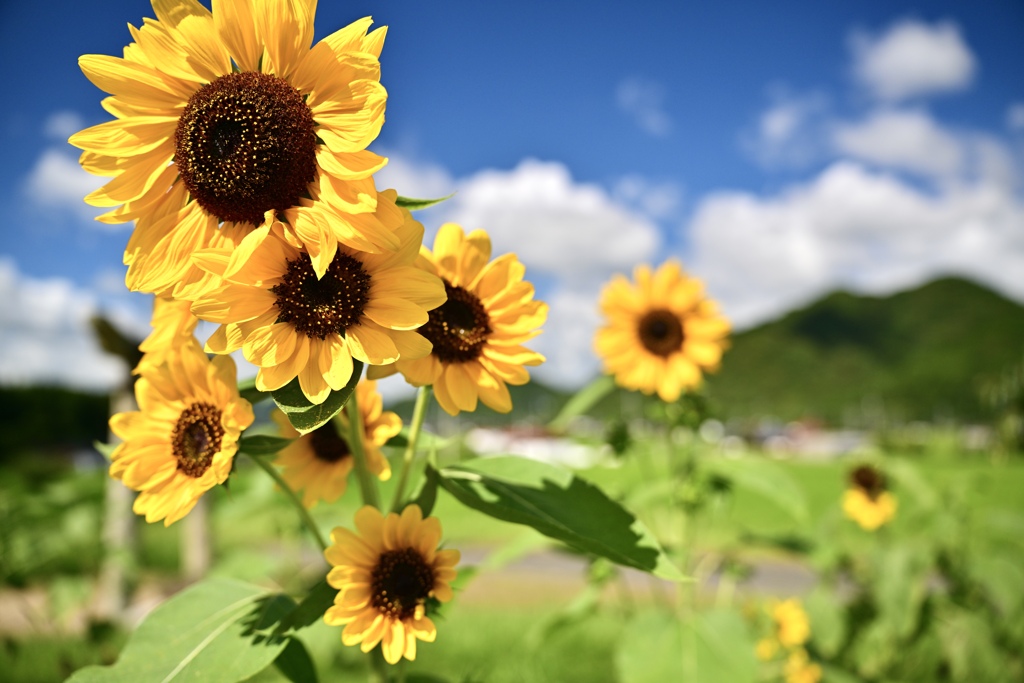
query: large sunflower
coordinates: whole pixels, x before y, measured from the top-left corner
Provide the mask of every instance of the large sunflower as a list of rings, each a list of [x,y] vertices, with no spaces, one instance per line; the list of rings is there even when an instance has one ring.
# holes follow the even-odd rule
[[[388,191],[391,200],[378,202],[379,211],[388,205],[400,224],[395,233],[401,245],[397,251],[373,254],[339,245],[321,278],[316,275],[310,255],[288,241],[288,232],[277,220],[256,228],[245,246],[230,252],[208,251],[196,257],[202,264],[224,278],[225,284],[197,300],[191,309],[198,318],[222,324],[207,341],[207,351],[222,354],[242,349],[245,359],[259,367],[255,387],[261,391],[274,391],[297,377],[304,395],[316,405],[325,401],[331,390],[340,390],[350,380],[354,359],[373,365],[392,363],[400,357],[421,357],[430,352],[430,343],[415,330],[429,320],[427,311],[445,302],[444,286],[437,277],[414,267],[424,228],[405,210],[394,207],[394,191]]]
[[[484,230],[476,230],[466,236],[460,226],[450,223],[441,226],[435,239],[433,253],[423,247],[420,266],[443,279],[448,298],[444,304],[430,312],[429,322],[419,330],[433,345],[431,355],[418,359],[400,359],[395,366],[412,385],[432,385],[439,404],[449,414],[475,410],[479,399],[496,411],[509,413],[513,404],[506,384],[523,385],[530,379],[525,366],[535,366],[545,361],[543,356],[524,347],[523,343],[537,336],[547,315],[548,304],[533,299],[534,286],[523,280],[525,268],[513,254],[505,254],[491,261],[491,240]],[[371,369],[369,376],[382,376],[391,370]]]
[[[702,282],[685,275],[677,261],[668,261],[654,272],[645,264],[634,270],[635,285],[619,274],[601,292],[600,306],[607,322],[595,335],[595,349],[603,361],[604,371],[615,376],[616,382],[625,388],[659,396],[663,401],[675,401],[684,390],[698,387],[703,372],[717,369],[725,344],[730,323],[718,313],[716,304],[704,297]]]
[[[850,473],[849,486],[844,492],[842,504],[845,515],[866,530],[873,531],[892,520],[896,514],[897,506],[896,498],[887,489],[887,483],[884,474],[875,467],[865,464],[857,467]]]
[[[274,464],[283,467],[282,477],[294,491],[303,491],[303,505],[311,507],[321,500],[332,503],[346,491],[348,475],[353,468],[354,462],[349,443],[349,402],[338,416],[310,433],[300,436],[281,411],[275,411],[272,416],[280,428],[283,437],[297,439],[278,454]],[[389,463],[379,448],[401,431],[401,420],[395,412],[383,411],[382,397],[376,390],[376,381],[364,380],[356,385],[356,398],[363,428],[362,445],[369,471],[385,482],[392,475]]]
[[[423,518],[419,506],[414,504],[406,507],[401,514],[391,513],[385,517],[375,508],[366,505],[355,514],[356,533],[339,526],[331,532],[332,545],[325,551],[326,560],[333,566],[327,577],[328,584],[340,591],[333,604],[325,613],[325,622],[330,625],[345,625],[341,641],[346,645],[361,644],[362,652],[369,652],[380,642],[385,660],[393,665],[403,658],[415,660],[417,639],[432,643],[436,637],[436,628],[426,612],[429,601],[448,602],[453,595],[450,583],[456,576],[455,566],[461,557],[458,550],[436,549],[441,537],[441,525],[435,517]]]
[[[289,223],[317,233],[317,244],[338,241],[369,252],[397,247],[391,233],[373,220],[377,197],[372,176],[387,160],[365,149],[383,126],[386,92],[380,83],[379,57],[385,36],[384,28],[367,33],[372,20],[366,17],[312,45],[316,0],[222,0],[210,12],[195,0],[152,0],[157,20],[145,19],[141,28],[129,27],[133,41],[124,49],[124,58],[87,54],[78,61],[84,73],[97,87],[111,94],[102,104],[116,119],[76,133],[69,142],[83,150],[80,162],[88,172],[114,179],[85,198],[91,205],[116,208],[100,217],[105,222],[139,221],[125,255],[131,289],[179,295],[191,273],[189,255],[213,241],[221,223],[233,242],[265,221],[269,211],[285,214]]]
[[[204,492],[226,480],[230,472],[240,433],[252,423],[254,418],[250,403],[238,395],[234,361],[229,357],[219,357],[210,362],[196,342],[181,345],[168,355],[164,363],[144,369],[134,388],[140,411],[119,413],[110,418],[110,429],[124,441],[112,452],[110,476],[122,480],[125,485],[140,492],[132,509],[151,523],[163,519],[166,526],[185,516]]]

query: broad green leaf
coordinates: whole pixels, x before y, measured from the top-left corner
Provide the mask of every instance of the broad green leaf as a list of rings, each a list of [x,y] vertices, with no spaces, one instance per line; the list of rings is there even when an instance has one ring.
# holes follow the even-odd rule
[[[292,443],[294,439],[283,438],[266,435],[254,435],[252,436],[243,436],[239,442],[239,451],[254,456],[261,456],[275,454]]]
[[[570,398],[557,415],[549,424],[549,428],[555,431],[563,431],[574,417],[584,414],[592,408],[615,388],[615,382],[611,376],[603,375],[584,387]]]
[[[270,665],[285,647],[287,640],[259,632],[277,619],[281,611],[288,609],[288,601],[279,600],[260,587],[232,580],[214,579],[195,584],[169,599],[155,609],[131,635],[117,662],[111,666],[90,666],[76,672],[67,683],[136,683],[143,681],[166,683],[214,680],[220,683],[232,683],[247,679]]]
[[[274,630],[281,635],[287,633],[297,631],[307,627],[322,619],[326,611],[333,604],[338,591],[327,583],[326,579],[322,579],[313,587],[302,601],[289,613],[282,618]]]
[[[322,404],[312,404],[302,392],[297,378],[271,394],[276,404],[288,418],[293,427],[301,434],[306,434],[325,424],[341,410],[359,381],[362,371],[362,362],[353,359],[353,373],[347,385],[341,391],[332,391]]]
[[[1005,557],[973,555],[969,557],[968,567],[971,577],[980,584],[990,599],[998,608],[1004,616],[1014,615],[1019,611],[1024,603],[1024,570],[1019,565]]]
[[[809,618],[812,637],[817,649],[825,656],[831,659],[837,654],[846,637],[846,624],[843,606],[838,602],[837,595],[823,585],[819,585],[803,600]]]
[[[928,590],[927,584],[930,556],[919,547],[904,545],[887,550],[879,556],[874,587],[876,604],[879,612],[878,621],[890,634],[902,638],[910,636],[917,627],[921,604],[927,596]]]
[[[420,508],[424,517],[429,516],[433,509],[436,499],[438,484],[438,476],[437,471],[432,468],[427,467],[417,489],[410,498],[409,503],[417,504]]]
[[[754,654],[754,643],[743,619],[739,614],[730,610],[714,610],[696,614],[684,624],[676,616],[662,612],[649,612],[641,614],[627,625],[617,651],[615,660],[622,683],[664,683],[668,681],[692,681],[702,683],[754,683],[757,672],[757,663]]]
[[[302,642],[294,638],[289,638],[286,647],[274,661],[274,665],[291,683],[317,683],[318,679],[314,663]]]
[[[417,444],[418,449],[428,450],[431,448],[438,450],[442,450],[450,446],[463,438],[462,434],[457,434],[447,437],[441,437],[424,429],[422,429],[418,437]],[[404,448],[408,446],[409,426],[404,424],[400,433],[389,439],[385,445],[397,448]]]
[[[526,525],[577,550],[606,558],[616,563],[640,569],[672,581],[687,580],[665,554],[647,528],[629,512],[592,484],[565,470],[540,462],[514,457],[498,457],[473,460],[440,470],[439,484],[464,504],[500,520]]]
[[[258,403],[270,397],[270,392],[262,392],[255,388],[255,377],[238,382],[238,390],[241,397],[253,404]]]
[[[455,192],[446,196],[434,199],[426,199],[410,198],[402,196],[398,196],[396,200],[397,206],[409,209],[411,211],[423,209],[433,206],[447,200],[454,196]]]
[[[730,481],[734,488],[748,491],[767,499],[789,514],[794,520],[802,524],[807,522],[809,516],[807,501],[804,491],[785,469],[770,460],[755,457],[739,459],[710,458],[701,462],[705,469]]]

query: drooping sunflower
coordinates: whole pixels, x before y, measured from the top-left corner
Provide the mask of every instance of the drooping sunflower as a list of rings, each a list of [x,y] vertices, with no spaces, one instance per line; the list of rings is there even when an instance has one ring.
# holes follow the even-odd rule
[[[392,363],[401,357],[421,358],[430,352],[430,343],[415,330],[428,321],[428,312],[445,301],[444,284],[435,276],[414,266],[424,229],[406,210],[394,206],[395,192],[387,191],[388,200],[378,202],[379,212],[389,206],[394,215],[383,219],[385,223],[399,222],[395,233],[400,245],[398,251],[373,254],[338,245],[322,278],[317,276],[310,255],[288,241],[289,230],[275,220],[255,229],[246,244],[232,251],[208,250],[197,256],[197,262],[223,278],[225,285],[199,298],[191,309],[198,318],[222,324],[207,341],[207,350],[221,355],[241,348],[246,360],[259,367],[255,387],[261,391],[274,391],[297,377],[302,391],[312,403],[321,404],[333,390],[343,389],[353,373],[353,358],[370,365]]]
[[[383,124],[387,93],[380,83],[380,56],[386,28],[367,33],[373,20],[362,18],[312,46],[316,0],[226,0],[214,3],[212,13],[195,0],[153,0],[157,20],[145,19],[141,28],[129,27],[132,39],[123,56],[83,55],[78,62],[84,73],[98,87],[111,95],[102,104],[115,119],[76,133],[69,142],[83,150],[80,161],[86,171],[113,179],[85,198],[91,205],[115,208],[98,219],[114,223],[138,220],[135,233],[125,253],[130,289],[178,295],[190,283],[184,276],[199,274],[190,268],[189,254],[210,245],[222,223],[234,242],[275,212],[318,236],[312,250],[336,240],[358,249],[378,251],[398,246],[389,231],[373,220],[377,197],[372,176],[387,160],[367,150]]]
[[[432,385],[439,405],[450,414],[475,410],[479,399],[497,412],[509,412],[513,404],[506,384],[521,385],[530,380],[525,366],[538,366],[545,358],[521,345],[538,335],[547,315],[548,304],[533,299],[535,287],[522,279],[526,269],[511,252],[491,260],[491,240],[484,230],[476,230],[466,236],[460,226],[450,223],[441,226],[435,239],[433,252],[422,248],[420,266],[443,279],[448,301],[430,312],[429,322],[419,330],[433,345],[430,355],[417,359],[400,359],[395,366],[413,386]],[[393,369],[370,368],[369,377],[383,377]]]
[[[191,303],[162,297],[154,297],[153,310],[151,321],[152,331],[139,345],[139,349],[144,355],[132,374],[141,374],[163,363],[169,355],[182,346],[195,341],[194,332],[199,320],[190,312]]]
[[[196,342],[182,344],[170,353],[162,364],[145,368],[135,385],[136,397],[140,410],[116,414],[110,420],[110,429],[124,441],[112,452],[110,475],[139,493],[132,508],[149,522],[164,520],[165,527],[185,516],[194,506],[203,493],[226,480],[229,475],[241,432],[254,421],[251,404],[240,397],[236,385],[236,369],[231,357],[217,357],[211,363]]]
[[[457,550],[437,548],[442,533],[439,520],[433,517],[423,518],[418,504],[405,507],[401,514],[391,513],[385,517],[375,508],[366,505],[355,514],[356,533],[340,526],[331,533],[332,544],[324,553],[332,568],[327,577],[328,584],[340,591],[323,618],[328,625],[345,625],[341,641],[348,646],[359,644],[363,652],[369,652],[380,642],[386,662],[395,664],[402,658],[415,660],[417,640],[432,642],[436,639],[436,627],[426,612],[431,602],[447,603],[453,595],[450,583],[455,577],[460,554]]]
[[[282,412],[276,410],[272,416],[284,437],[298,439],[280,452],[274,463],[283,468],[282,476],[293,490],[303,492],[303,505],[311,507],[321,500],[330,503],[338,499],[346,491],[348,474],[353,470],[354,461],[349,442],[349,416],[351,401],[335,418],[310,433],[300,436]],[[376,381],[364,380],[356,385],[356,399],[364,432],[362,444],[369,470],[384,482],[392,476],[389,464],[380,447],[401,431],[401,419],[392,411],[383,411],[382,397],[376,390]]]
[[[620,386],[650,394],[656,393],[665,402],[677,401],[682,391],[699,387],[703,372],[717,370],[730,328],[728,321],[720,315],[716,304],[704,296],[703,285],[699,280],[686,276],[678,262],[669,260],[652,273],[650,266],[640,265],[634,271],[635,284],[618,274],[601,290],[600,307],[607,320],[595,337],[595,350],[602,360],[605,373],[613,375]]]
[[[866,530],[873,531],[894,519],[897,508],[896,498],[887,489],[887,484],[884,474],[873,466],[865,464],[857,467],[849,475],[849,486],[844,492],[842,504],[845,515]]]

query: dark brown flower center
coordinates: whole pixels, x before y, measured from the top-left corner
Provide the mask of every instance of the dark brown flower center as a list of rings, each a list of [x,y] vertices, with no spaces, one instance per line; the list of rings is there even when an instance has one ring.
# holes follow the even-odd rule
[[[336,463],[351,455],[347,442],[340,436],[333,419],[310,433],[310,444],[316,459],[328,463]]]
[[[670,311],[662,309],[650,311],[641,318],[638,327],[639,337],[641,342],[647,350],[656,355],[666,357],[681,349],[684,339],[683,327],[678,317]]]
[[[429,321],[417,331],[433,343],[433,355],[443,362],[450,363],[468,362],[477,358],[492,331],[488,314],[478,297],[460,286],[453,286],[445,279],[447,301],[439,307],[429,311]]]
[[[183,181],[192,196],[202,207],[220,220],[261,224],[265,212],[272,209],[282,211],[296,204],[315,177],[317,141],[312,113],[301,94],[284,80],[272,75],[255,72],[231,73],[201,87],[192,95],[179,120],[175,136],[175,161]]]
[[[420,553],[411,547],[406,549],[385,551],[381,554],[378,562],[371,573],[372,605],[381,612],[398,619],[402,620],[412,617],[417,606],[425,601],[434,586],[434,572],[432,567],[426,563]]]
[[[886,489],[886,483],[884,475],[876,469],[868,465],[862,465],[853,470],[850,476],[850,480],[853,485],[861,490],[872,500],[877,499]]]
[[[177,469],[189,476],[196,478],[201,477],[211,465],[214,455],[219,451],[225,431],[221,423],[222,411],[209,403],[197,402],[192,404],[181,413],[173,429],[171,437],[172,452],[178,462]]]
[[[317,279],[308,255],[303,254],[297,259],[288,261],[288,269],[281,282],[270,289],[277,297],[275,303],[279,312],[277,322],[289,322],[298,332],[306,334],[310,338],[324,339],[331,334],[344,334],[347,329],[360,321],[369,298],[370,277],[357,259],[339,252],[333,260],[323,278]]]

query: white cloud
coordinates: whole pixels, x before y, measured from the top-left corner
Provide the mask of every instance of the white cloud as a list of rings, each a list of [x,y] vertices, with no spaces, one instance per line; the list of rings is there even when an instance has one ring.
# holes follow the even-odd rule
[[[84,201],[85,196],[102,185],[106,179],[89,174],[81,168],[76,157],[58,148],[52,147],[44,150],[31,170],[23,187],[23,192],[27,200],[36,210],[49,213],[69,213],[80,220],[94,222],[92,219],[104,211],[87,205]],[[95,226],[102,227],[107,225],[95,221]]]
[[[665,89],[663,85],[653,81],[637,78],[629,78],[619,83],[616,90],[616,101],[620,109],[630,115],[638,126],[648,134],[658,137],[668,136],[672,129],[672,122],[671,118],[664,109]]]
[[[949,186],[938,194],[923,193],[893,176],[870,171],[852,162],[837,162],[808,183],[794,186],[775,196],[761,197],[745,192],[721,192],[708,195],[699,206],[690,225],[692,270],[707,281],[710,294],[721,302],[726,313],[742,328],[766,320],[841,286],[872,293],[888,293],[923,282],[946,273],[971,276],[1019,300],[1024,300],[1024,281],[1018,275],[1024,271],[1024,205],[1013,194],[993,183]]]
[[[919,110],[883,110],[872,112],[865,120],[855,123],[840,123],[834,127],[833,142],[838,151],[856,158],[883,166],[929,175],[944,176],[956,175],[962,171],[965,160],[963,146],[956,136],[939,125],[929,114]]]
[[[877,37],[864,32],[854,32],[850,41],[854,56],[853,74],[875,96],[884,100],[893,101],[918,96],[964,89],[970,84],[976,71],[976,59],[960,35],[959,28],[952,22],[927,23],[915,20],[904,20],[894,24]]]
[[[57,384],[83,390],[98,391],[109,390],[124,381],[127,370],[121,360],[103,353],[94,337],[88,320],[99,311],[97,299],[91,292],[76,287],[69,281],[62,279],[38,280],[22,276],[9,258],[0,261],[0,385]],[[137,333],[143,322],[123,309],[103,312],[120,328]]]
[[[71,111],[59,111],[50,115],[43,123],[43,132],[46,137],[64,142],[73,134],[85,128],[85,123],[81,116],[75,112]]]
[[[819,159],[826,146],[823,139],[823,122],[828,109],[828,99],[819,93],[794,95],[776,86],[771,94],[772,104],[759,116],[755,125],[741,134],[740,144],[757,162],[766,167],[786,166],[791,167],[805,166]]]
[[[632,174],[623,177],[616,181],[612,189],[612,198],[618,203],[653,219],[667,219],[676,216],[682,207],[684,196],[683,187],[672,181],[655,182],[636,174]]]
[[[529,346],[546,356],[546,363],[531,369],[531,375],[548,384],[570,390],[580,387],[594,377],[599,371],[599,363],[592,347],[593,337],[602,321],[598,305],[600,289],[596,287],[579,287],[568,281],[547,298],[550,308],[548,319],[543,328],[544,332]]]
[[[1012,104],[1008,107],[1006,117],[1006,124],[1009,129],[1013,131],[1024,131],[1024,102],[1020,102]]]

